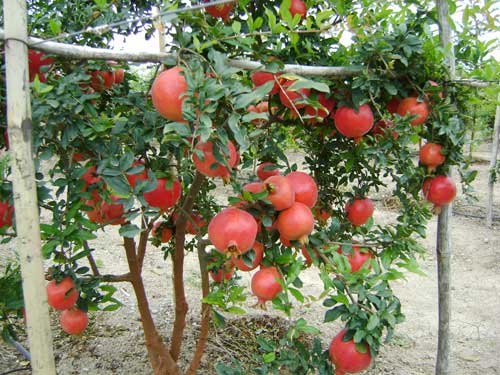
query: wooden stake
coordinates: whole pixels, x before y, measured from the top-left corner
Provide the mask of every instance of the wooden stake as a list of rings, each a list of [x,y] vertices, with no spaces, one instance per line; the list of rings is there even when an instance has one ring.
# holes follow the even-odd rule
[[[42,259],[36,184],[31,141],[31,111],[28,75],[27,40],[27,19],[26,2],[21,0],[5,0],[4,5],[4,15],[6,42],[7,111],[13,188],[14,205],[16,216],[16,228],[17,232],[16,247],[19,252],[20,258],[25,306],[27,318],[27,328],[31,358],[31,366],[34,374],[50,375],[55,373],[55,365],[54,361],[43,266]]]
[[[498,104],[496,110],[493,138],[492,148],[489,169],[488,195],[487,218],[487,226],[491,227],[493,222],[493,209],[494,187],[495,180],[494,178],[495,170],[497,165],[497,161],[499,149],[500,129],[500,91],[498,97]]]
[[[438,218],[437,239],[437,245],[436,249],[437,255],[438,288],[439,312],[438,345],[435,372],[436,375],[449,375],[450,339],[451,299],[451,225],[452,204],[443,206]],[[449,13],[449,9],[447,0],[436,0],[440,32],[440,41],[442,46],[446,52],[446,60],[448,64],[448,70],[451,80],[455,80],[455,60],[450,25],[448,21]]]

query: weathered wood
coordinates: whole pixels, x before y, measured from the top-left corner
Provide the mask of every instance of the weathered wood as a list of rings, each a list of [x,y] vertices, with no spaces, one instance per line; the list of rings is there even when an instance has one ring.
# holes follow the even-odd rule
[[[487,226],[492,226],[493,220],[493,210],[494,190],[495,180],[494,175],[497,164],[497,160],[499,149],[500,127],[500,92],[498,95],[498,104],[496,110],[494,129],[490,163],[489,168],[488,196],[487,217]]]
[[[42,261],[35,171],[32,152],[31,129],[32,131],[30,97],[28,77],[27,40],[27,21],[26,2],[22,0],[6,0],[4,6],[6,71],[7,83],[7,112],[11,162],[13,192],[16,228],[17,232],[16,247],[19,253],[23,284],[24,299],[27,318],[27,328],[33,374],[41,374],[46,375],[55,374],[55,365],[54,361],[45,284],[44,270]]]
[[[436,375],[449,375],[450,339],[451,301],[451,223],[452,204],[442,206],[438,219],[437,238],[437,244],[436,248],[437,256],[438,288],[438,308],[439,312],[438,335],[438,345],[435,372]],[[448,66],[448,70],[451,80],[455,80],[455,60],[451,35],[451,28],[447,18],[450,16],[447,0],[436,0],[438,14],[440,43],[446,52],[446,59]]]

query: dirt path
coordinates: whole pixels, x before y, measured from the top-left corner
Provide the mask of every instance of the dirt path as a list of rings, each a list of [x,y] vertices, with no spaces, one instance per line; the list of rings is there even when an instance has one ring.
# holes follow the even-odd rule
[[[498,270],[500,266],[500,188],[496,189],[495,209],[497,220],[493,229],[485,227],[484,220],[462,215],[480,216],[486,201],[487,164],[475,164],[480,173],[474,184],[480,201],[471,206],[462,195],[456,201],[452,232],[453,311],[451,320],[452,338],[452,375],[500,374],[500,274]],[[150,374],[134,296],[129,285],[119,283],[116,297],[125,303],[122,309],[112,313],[92,313],[90,327],[82,337],[69,337],[60,330],[54,313],[53,328],[59,374]],[[395,292],[401,299],[407,321],[398,326],[393,342],[384,347],[373,368],[365,373],[372,375],[402,375],[433,374],[437,339],[437,289],[435,257],[436,218],[429,223],[427,239],[423,242],[428,251],[426,259],[421,262],[422,269],[427,273],[426,277],[408,274],[406,281],[393,284]],[[146,259],[145,278],[154,316],[164,334],[169,337],[172,319],[172,301],[167,291],[171,289],[170,266],[159,251],[151,247]],[[109,228],[92,244],[96,249],[96,258],[108,267],[107,272],[120,273],[127,269],[120,237],[115,228]],[[196,260],[190,254],[187,258],[185,277],[191,310],[186,334],[188,339],[183,349],[187,358],[192,351],[199,312],[199,283]],[[340,323],[322,324],[324,309],[319,302],[308,306],[299,306],[294,313],[294,318],[302,316],[322,329],[325,346],[340,328]],[[12,348],[0,343],[0,373],[24,366],[21,358]],[[219,337],[214,334],[200,374],[212,374],[214,370],[209,370],[218,357],[229,351],[220,345]],[[305,294],[319,295],[321,286],[314,270],[307,270],[303,277]],[[385,209],[382,192],[376,207],[375,222],[394,220],[395,212]],[[254,301],[249,288],[246,306],[251,315],[263,314],[250,308]],[[249,287],[249,275],[244,275],[239,282],[243,285]]]

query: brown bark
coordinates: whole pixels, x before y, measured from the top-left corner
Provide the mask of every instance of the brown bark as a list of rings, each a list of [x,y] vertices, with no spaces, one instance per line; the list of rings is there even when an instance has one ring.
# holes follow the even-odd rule
[[[188,370],[187,369],[186,375],[196,375],[196,372],[200,364],[201,359],[204,353],[205,347],[208,337],[211,312],[211,306],[208,304],[202,303],[201,317],[200,332],[196,348]],[[210,292],[205,249],[206,246],[209,242],[205,240],[199,240],[197,249],[198,251],[198,255],[200,270],[202,285],[202,297],[205,298]]]
[[[188,194],[184,201],[175,224],[176,228],[175,241],[176,241],[175,250],[173,257],[173,279],[175,302],[175,318],[171,338],[170,353],[173,359],[177,361],[180,355],[184,330],[186,322],[186,315],[188,310],[188,306],[185,295],[183,275],[184,267],[184,255],[185,233],[188,217],[186,213],[191,212],[195,198],[199,191],[204,181],[204,176],[197,172]]]
[[[135,241],[130,238],[124,238],[124,244],[131,277],[131,280],[137,300],[138,307],[140,314],[144,332],[147,351],[154,375],[180,375],[183,374],[170,354],[165,344],[162,340],[156,328],[152,317],[139,266],[137,259]]]

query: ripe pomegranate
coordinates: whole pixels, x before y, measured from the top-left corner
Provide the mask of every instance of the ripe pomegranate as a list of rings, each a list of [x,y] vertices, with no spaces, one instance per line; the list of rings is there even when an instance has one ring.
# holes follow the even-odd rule
[[[282,287],[278,280],[283,280],[282,276],[275,266],[271,266],[273,267],[262,268],[253,275],[251,282],[251,286],[252,292],[258,299],[258,304],[263,305],[265,304],[265,302],[273,299],[282,291]]]
[[[172,229],[165,225],[165,223],[160,222],[156,222],[153,227],[152,229],[152,233],[153,237],[155,237],[159,238],[161,243],[166,243],[172,238],[173,234],[173,233]],[[158,233],[159,230],[161,230],[161,233]]]
[[[376,137],[380,136],[384,136],[386,132],[386,129],[390,129],[394,127],[392,120],[385,119],[381,119],[376,122],[370,132],[370,133]],[[394,140],[397,140],[399,136],[398,132],[394,131],[392,131],[392,136]]]
[[[61,327],[66,333],[76,335],[81,333],[85,330],[88,325],[88,317],[87,313],[79,309],[75,308],[71,308],[65,310],[61,313],[60,320]]]
[[[373,256],[369,251],[364,249],[367,252],[362,252],[360,246],[356,245],[352,245],[352,253],[344,254],[342,246],[339,246],[337,250],[338,253],[347,256],[349,263],[351,267],[351,273],[356,272],[362,267],[364,263],[370,260]]]
[[[276,226],[281,236],[289,240],[297,240],[302,244],[308,243],[308,236],[314,228],[314,218],[309,207],[304,204],[296,201],[291,207],[281,212],[278,217],[276,222]]]
[[[286,175],[286,177],[290,182],[295,193],[295,202],[300,202],[311,208],[315,205],[318,195],[318,190],[317,185],[315,181],[311,176],[306,173],[298,171],[294,171]]]
[[[94,90],[98,92],[102,91],[106,89],[111,89],[115,82],[114,71],[92,71],[90,73],[91,77],[91,81],[90,85]]]
[[[297,13],[303,20],[306,16],[307,10],[307,7],[305,3],[301,0],[291,0],[291,4],[289,10],[293,18]]]
[[[208,238],[214,246],[219,252],[226,253],[231,256],[236,256],[244,253],[251,249],[254,244],[257,233],[258,227],[257,223],[253,216],[247,212],[234,207],[230,207],[223,210],[212,218],[208,226]]]
[[[157,111],[167,120],[179,122],[185,122],[182,112],[182,104],[185,98],[183,95],[187,92],[187,85],[185,77],[181,73],[183,69],[176,66],[160,73],[156,78],[153,83],[151,90],[153,104]]]
[[[432,143],[428,143],[422,147],[419,154],[419,159],[421,164],[427,166],[428,171],[431,172],[436,169],[436,167],[444,163],[446,157],[441,153],[442,149],[442,146],[438,144]]]
[[[305,106],[305,113],[310,116],[318,117],[322,119],[326,118],[332,111],[336,101],[332,98],[326,98],[324,93],[318,93],[317,98],[318,102],[325,108],[315,108],[311,106]],[[314,122],[316,122],[316,119],[310,119]]]
[[[363,199],[355,199],[354,201],[346,203],[345,211],[347,215],[348,220],[355,226],[360,226],[366,223],[369,218],[373,215],[374,210],[374,206],[372,201],[368,197]]]
[[[252,248],[255,252],[255,256],[250,267],[245,262],[243,258],[244,256],[233,257],[232,256],[231,261],[239,270],[247,272],[252,270],[259,266],[263,258],[263,255],[264,249],[262,244],[258,242],[255,242]]]
[[[119,203],[109,203],[103,200],[100,208],[101,214],[104,218],[106,224],[117,225],[125,224],[127,220],[123,217],[124,213],[124,209],[123,204]],[[120,199],[118,196],[110,195],[112,202],[115,202]]]
[[[268,72],[260,71],[256,71],[251,74],[251,79],[256,88],[268,82],[269,81],[274,81],[275,83],[273,87],[269,93],[269,95],[273,95],[279,92],[279,84],[275,81],[275,77],[279,77],[279,74],[276,74]]]
[[[331,212],[328,211],[324,209],[318,207],[314,207],[316,208],[313,208],[313,213],[315,218],[321,225],[325,225],[330,217],[331,217]]]
[[[63,310],[68,309],[74,306],[76,302],[79,297],[79,291],[77,290],[73,281],[70,277],[64,277],[58,284],[55,279],[50,281],[46,288],[47,292],[47,300],[49,305],[56,309]]]
[[[295,193],[293,189],[292,185],[289,180],[285,177],[280,175],[276,175],[267,178],[264,182],[265,187],[268,192],[267,198],[271,203],[277,211],[281,211],[285,209],[289,208],[294,204],[295,200]]]
[[[207,13],[214,17],[219,17],[226,21],[229,19],[229,15],[234,6],[234,3],[225,3],[223,4],[216,5],[212,6],[209,6],[205,8]],[[209,0],[204,0],[205,4]]]
[[[345,341],[343,340],[346,330],[342,329],[333,339],[329,347],[329,356],[331,361],[335,366],[335,375],[343,375],[347,373],[355,373],[360,372],[368,368],[371,363],[371,356],[368,344],[364,344],[365,349],[364,353],[358,352],[356,345],[353,340]]]
[[[269,177],[280,174],[279,170],[275,164],[270,162],[264,162],[258,166],[256,172],[257,177],[262,181],[264,181]]]
[[[254,182],[246,184],[242,187],[243,192],[244,191],[250,192],[255,194],[256,193],[262,192],[265,188],[265,185],[261,182]]]
[[[449,177],[444,175],[440,175],[430,179],[430,181],[424,183],[424,194],[427,200],[432,203],[437,207],[448,204],[452,202],[456,195],[456,187],[454,181]]]
[[[409,115],[412,116],[416,116],[416,118],[410,121],[410,124],[414,126],[423,124],[427,120],[429,113],[428,105],[425,101],[419,102],[416,97],[408,97],[401,100],[400,104],[398,106],[397,113],[402,117]]]
[[[293,109],[295,105],[296,109],[304,108],[307,104],[303,101],[310,96],[310,90],[305,88],[301,88],[297,90],[291,90],[287,89],[296,81],[294,80],[286,80],[282,85],[279,94],[280,100],[283,105],[288,108]]]
[[[37,74],[41,83],[46,81],[44,74],[40,72],[41,67],[46,65],[50,65],[54,63],[54,59],[47,57],[45,53],[29,49],[28,51],[29,73],[29,81],[32,82]]]
[[[209,141],[205,143],[200,142],[194,147],[198,150],[202,152],[204,157],[202,160],[195,151],[191,157],[198,171],[206,176],[213,177],[221,177],[226,180],[230,175],[228,168],[216,161],[213,151],[213,142]],[[225,156],[228,164],[232,168],[236,166],[238,162],[239,156],[232,141],[229,141],[228,145],[229,153],[229,157]]]
[[[87,170],[80,178],[84,180],[85,182],[84,186],[83,191],[86,191],[87,187],[90,185],[99,183],[101,181],[101,177],[96,172],[97,168],[96,166],[92,166],[87,169]]]
[[[225,262],[220,268],[214,269],[214,265],[211,265],[209,261],[208,267],[210,276],[214,282],[219,283],[223,282],[223,279],[227,281],[231,279],[234,274],[234,265],[230,262]]]
[[[154,190],[144,193],[144,199],[150,206],[158,208],[163,212],[174,206],[175,206],[181,195],[181,191],[182,191],[180,182],[176,178],[172,181],[166,178],[157,178],[157,186]]]
[[[0,201],[0,228],[13,226],[12,225],[12,216],[14,211],[14,207],[9,204],[9,202],[4,202]]]
[[[136,173],[126,174],[126,177],[129,183],[134,189],[138,180],[147,180],[148,178],[147,170],[144,166],[144,162],[139,160],[137,160],[133,162],[132,166],[135,170],[136,168],[133,167],[138,167],[142,166],[143,167],[142,171],[140,171]]]
[[[122,68],[121,68],[114,71],[115,76],[115,80],[114,83],[117,84],[121,84],[124,80],[125,70]]]
[[[357,111],[353,108],[347,107],[339,107],[333,116],[336,129],[344,136],[352,138],[360,138],[372,128],[374,121],[372,110],[367,104],[359,106],[359,111]]]
[[[267,101],[263,101],[254,106],[255,105],[250,105],[247,109],[248,112],[261,113],[268,113],[269,109],[268,103]],[[260,118],[255,119],[251,120],[252,124],[257,125],[257,126],[265,124],[267,120]]]
[[[401,100],[396,97],[392,97],[388,103],[386,104],[386,108],[389,113],[392,114],[396,113],[399,105],[400,101]]]
[[[90,207],[93,209],[86,211],[86,212],[88,219],[92,222],[98,224],[104,224],[106,223],[106,219],[102,213],[101,208],[101,204],[102,202],[99,196],[98,199],[85,200],[85,205]]]

